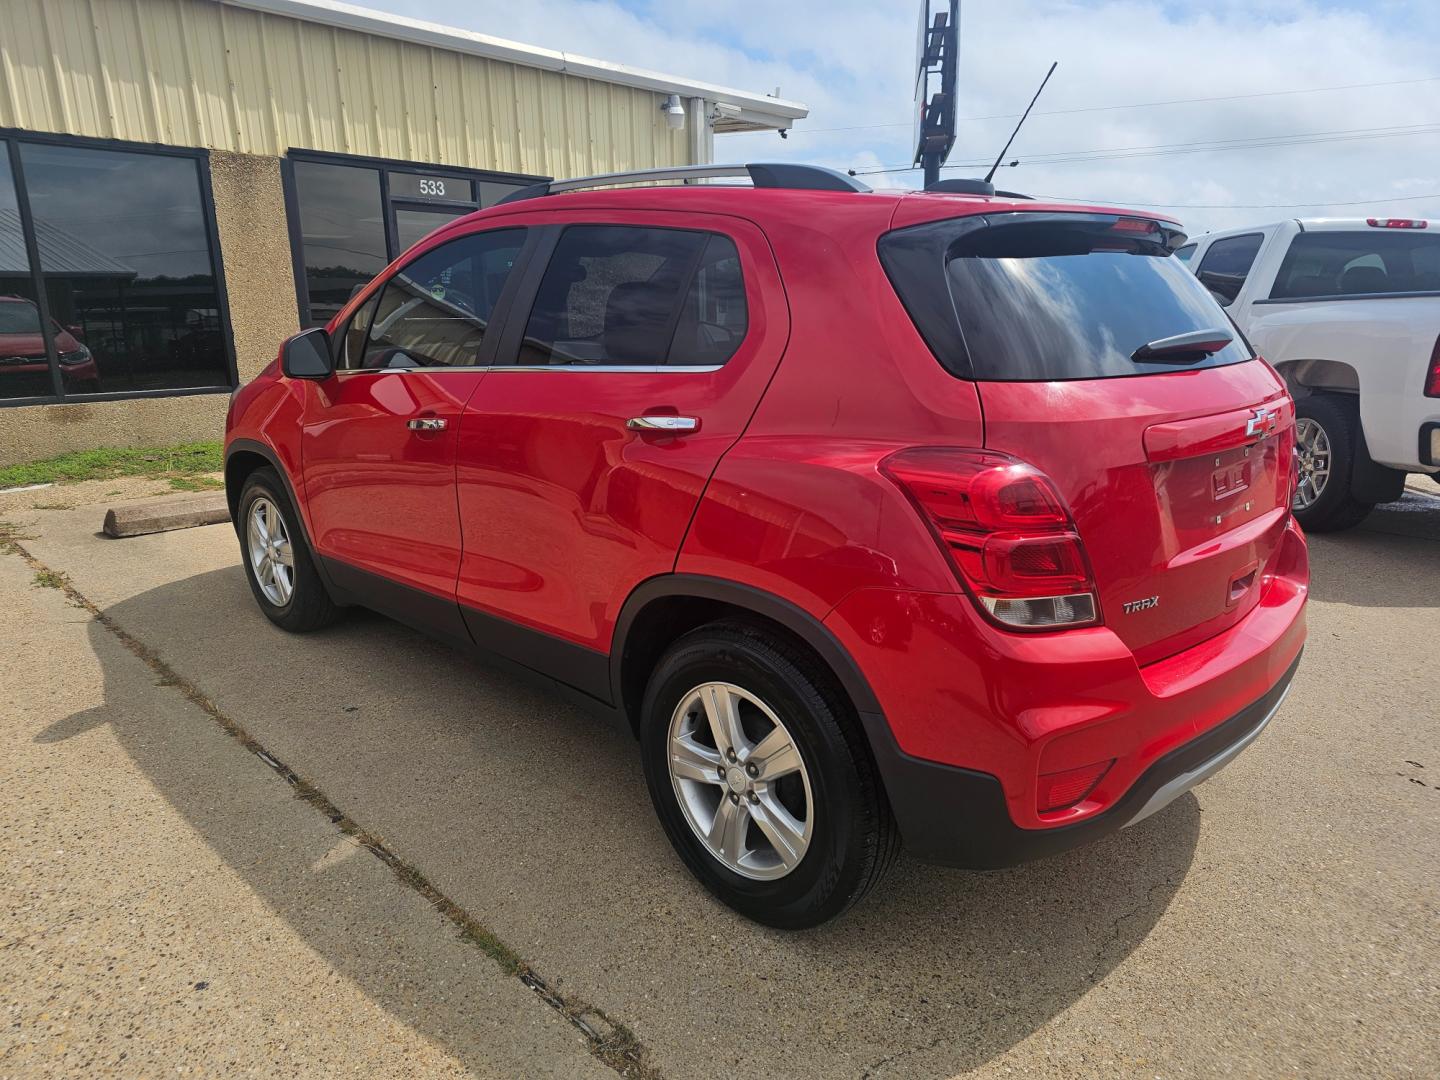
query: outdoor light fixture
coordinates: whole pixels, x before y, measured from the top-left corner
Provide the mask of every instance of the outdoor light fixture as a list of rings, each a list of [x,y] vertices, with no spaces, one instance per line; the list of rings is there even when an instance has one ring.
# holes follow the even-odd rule
[[[685,123],[685,110],[679,94],[671,94],[661,103],[660,108],[664,114],[667,127],[673,130],[679,130],[683,128]]]

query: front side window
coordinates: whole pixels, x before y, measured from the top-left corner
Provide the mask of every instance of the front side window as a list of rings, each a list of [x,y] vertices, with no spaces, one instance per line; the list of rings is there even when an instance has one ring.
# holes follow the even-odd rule
[[[738,255],[729,239],[698,231],[606,225],[569,227],[563,232],[544,274],[525,331],[519,361],[521,365],[613,365],[716,364],[728,359],[744,334],[746,318]]]
[[[468,366],[478,364],[480,348],[497,301],[523,244],[524,229],[504,229],[460,237],[433,249],[404,266],[385,282],[372,317],[363,307],[357,318],[370,316],[369,335],[360,366],[367,369]]]
[[[1423,232],[1375,231],[1307,232],[1296,236],[1285,256],[1270,295],[1273,300],[1381,293],[1440,292],[1440,235]]]
[[[1263,242],[1263,235],[1257,233],[1217,240],[1211,244],[1197,271],[1200,280],[1223,305],[1227,306],[1234,302],[1243,286]]]
[[[1197,244],[1188,244],[1181,247],[1175,251],[1175,258],[1184,264],[1189,264],[1193,257],[1197,249]]]

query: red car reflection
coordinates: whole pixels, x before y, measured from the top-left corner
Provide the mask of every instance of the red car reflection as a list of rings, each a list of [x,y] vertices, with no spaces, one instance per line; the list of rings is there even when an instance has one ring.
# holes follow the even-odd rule
[[[34,302],[22,297],[0,295],[0,397],[47,395],[52,393],[38,308]],[[90,350],[67,329],[52,321],[52,328],[64,387],[67,392],[94,393],[100,390],[98,370]],[[30,383],[34,386],[15,385],[21,382]]]

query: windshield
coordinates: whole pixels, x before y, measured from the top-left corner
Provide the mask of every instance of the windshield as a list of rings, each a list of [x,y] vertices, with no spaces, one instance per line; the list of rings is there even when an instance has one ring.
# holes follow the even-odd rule
[[[1170,250],[1160,225],[1145,220],[1093,215],[1035,214],[992,219],[977,228],[973,219],[939,223],[943,250],[935,250],[935,236],[926,244],[905,243],[892,249],[885,265],[922,334],[946,368],[964,377],[990,381],[1042,381],[1104,378],[1218,366],[1249,360],[1252,355],[1222,309]],[[1222,330],[1235,340],[1211,356],[1188,356],[1185,363],[1137,362],[1131,356],[1146,343],[1203,330]],[[945,288],[934,288],[938,270]],[[917,287],[921,276],[930,279],[927,287]],[[938,229],[931,224],[908,232]]]
[[[37,310],[34,304],[25,300],[9,298],[0,298],[0,334],[40,334],[40,324]]]

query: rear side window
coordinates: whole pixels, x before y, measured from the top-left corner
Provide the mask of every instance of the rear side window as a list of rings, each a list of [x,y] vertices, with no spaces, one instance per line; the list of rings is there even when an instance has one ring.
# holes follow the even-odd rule
[[[1188,265],[1193,257],[1197,248],[1197,244],[1188,244],[1181,247],[1174,252],[1175,256],[1179,261]]]
[[[1227,306],[1235,300],[1243,286],[1263,242],[1263,234],[1256,233],[1216,240],[1211,244],[1197,270],[1198,278],[1222,304]]]
[[[1050,381],[1129,376],[1238,363],[1252,357],[1220,306],[1170,251],[1166,232],[1154,222],[1103,215],[1038,213],[952,219],[900,230],[881,237],[881,261],[922,336],[945,368],[957,376],[985,381]],[[1131,357],[1141,346],[1178,335],[1218,328],[1235,339],[1217,353],[1183,364],[1136,361]]]
[[[1376,229],[1371,231],[1307,232],[1296,236],[1285,256],[1270,295],[1272,299],[1285,299],[1404,292],[1440,292],[1440,234],[1391,232]]]
[[[563,232],[546,269],[528,321],[518,362],[522,366],[577,365],[637,366],[722,364],[733,354],[746,330],[747,318],[738,253],[729,238],[697,231],[625,226],[571,226]]]
[[[395,273],[385,284],[372,316],[367,307],[357,314],[357,320],[370,319],[369,334],[360,366],[366,369],[444,366],[470,366],[479,363],[479,350],[496,303],[523,244],[524,229],[505,229],[463,236],[426,252]],[[351,335],[347,334],[345,361],[353,363]]]

